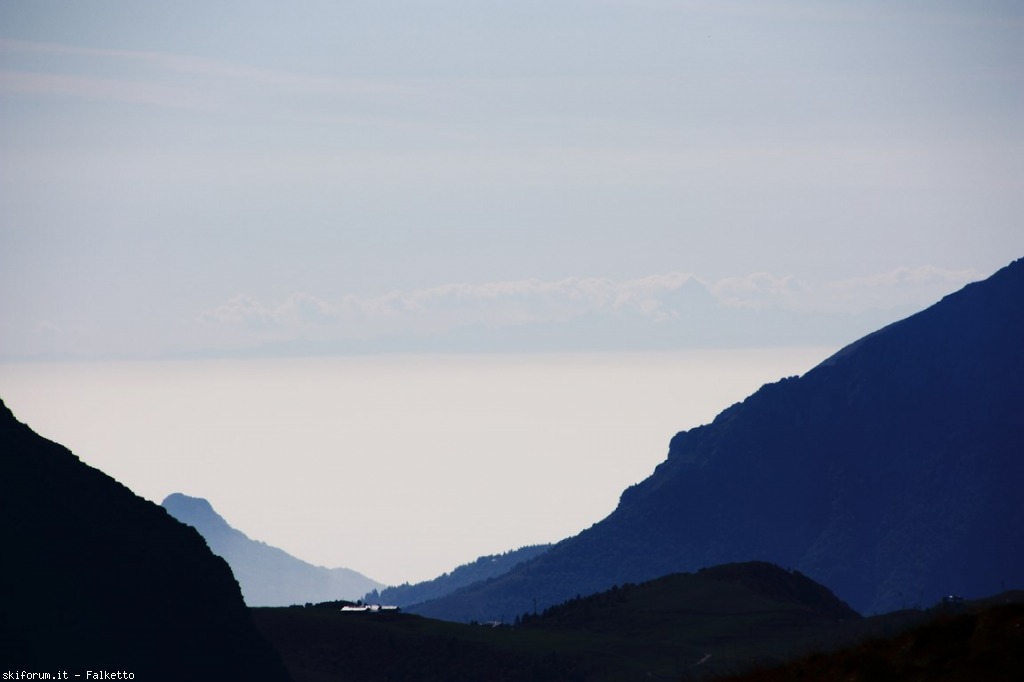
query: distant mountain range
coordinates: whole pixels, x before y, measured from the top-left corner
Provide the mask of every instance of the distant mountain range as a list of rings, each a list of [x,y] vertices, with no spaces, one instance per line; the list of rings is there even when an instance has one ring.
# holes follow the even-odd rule
[[[373,590],[382,589],[384,585],[348,568],[327,568],[313,565],[295,557],[278,548],[251,539],[242,532],[232,527],[215,511],[207,500],[176,493],[169,495],[161,505],[175,518],[199,531],[213,552],[227,561],[239,584],[246,603],[250,606],[282,606],[334,600],[354,600]]]
[[[279,657],[256,630],[228,565],[212,553],[197,532],[170,517],[162,508],[141,498],[102,472],[84,464],[67,449],[32,432],[0,400],[0,479],[5,483],[0,499],[0,546],[3,550],[0,608],[0,656],[5,670],[49,671],[52,676],[59,668],[83,677],[87,670],[129,672],[137,679],[158,680],[214,679],[283,682],[289,678]]]
[[[491,620],[502,614],[524,613],[619,584],[729,562],[761,560],[792,567],[826,585],[856,609],[866,614],[933,602],[945,594],[984,595],[1024,585],[1024,349],[1024,260],[1018,260],[984,281],[971,284],[928,309],[858,340],[804,375],[770,384],[718,415],[713,423],[676,434],[667,458],[648,479],[624,491],[617,509],[608,518],[505,574],[414,608],[417,613],[453,620]]]

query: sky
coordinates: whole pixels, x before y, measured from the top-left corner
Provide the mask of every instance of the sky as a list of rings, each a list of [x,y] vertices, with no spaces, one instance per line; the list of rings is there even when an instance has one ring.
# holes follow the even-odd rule
[[[1015,1],[808,2],[797,0],[631,0],[299,2],[174,2],[10,0],[0,3],[0,352],[8,388],[36,372],[39,387],[71,391],[72,361],[157,363],[366,357],[498,354],[672,353],[679,351],[838,347],[988,275],[1024,253],[1024,6]],[[0,384],[0,393],[58,429],[61,401],[16,396]],[[131,394],[140,378],[100,389]],[[68,369],[53,380],[54,360]]]
[[[928,303],[1022,255],[1024,14],[1019,2],[682,2],[597,0],[541,2],[306,2],[67,3],[42,1],[0,3],[0,358],[103,358],[405,350],[571,349],[596,343],[619,349],[765,342],[736,319],[766,308],[806,332],[766,332],[767,342],[836,342]],[[688,338],[686,328],[731,328]]]

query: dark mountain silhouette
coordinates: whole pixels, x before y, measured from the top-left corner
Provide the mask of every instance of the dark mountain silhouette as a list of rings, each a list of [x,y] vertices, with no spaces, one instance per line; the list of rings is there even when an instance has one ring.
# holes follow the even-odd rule
[[[851,344],[803,376],[766,385],[744,401],[725,410],[712,423],[675,435],[667,458],[648,479],[626,490],[612,515],[506,575],[416,608],[418,613],[455,620],[486,619],[530,610],[535,600],[544,606],[611,586],[727,562],[763,560],[800,569],[865,614],[936,601],[943,594],[985,595],[1024,584],[1024,345],[1024,260],[1018,260],[984,281],[971,284],[929,308]]]
[[[405,584],[367,593],[364,598],[365,602],[395,605],[405,607],[445,596],[463,587],[504,574],[519,564],[539,555],[551,547],[550,544],[527,546],[498,555],[481,556],[473,562],[462,565],[432,580],[413,584]]]
[[[240,531],[230,526],[212,507],[207,500],[174,492],[163,501],[162,506],[174,517],[199,531],[213,552],[227,561],[239,584],[246,603],[251,606],[282,606],[342,599],[357,599],[371,590],[381,589],[384,585],[348,568],[328,568],[312,565],[265,543],[253,540]]]
[[[140,498],[102,472],[84,464],[67,449],[32,432],[0,400],[0,478],[5,484],[0,500],[0,544],[4,551],[0,635],[4,669],[42,670],[59,668],[85,675],[86,671],[125,671],[145,680],[232,679],[277,681],[289,679],[280,659],[255,628],[227,563],[212,554],[200,534],[170,517],[162,508]]]

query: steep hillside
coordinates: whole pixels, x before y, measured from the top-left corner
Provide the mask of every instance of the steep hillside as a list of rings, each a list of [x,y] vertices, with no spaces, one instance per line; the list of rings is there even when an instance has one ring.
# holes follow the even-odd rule
[[[240,531],[232,527],[216,513],[207,500],[174,493],[163,501],[162,506],[176,519],[193,527],[204,537],[213,552],[227,561],[240,585],[245,602],[251,606],[282,606],[342,599],[358,599],[369,591],[382,588],[383,584],[372,580],[353,570],[345,568],[327,568],[313,565],[294,557],[280,549],[251,539]]]
[[[528,611],[535,600],[544,606],[611,586],[727,562],[762,560],[792,567],[826,585],[857,610],[868,613],[933,602],[943,594],[984,595],[1023,585],[1024,575],[1024,498],[1019,491],[1024,469],[1024,260],[1019,260],[982,282],[972,284],[924,311],[855,342],[803,376],[767,385],[708,424],[674,436],[668,457],[647,480],[625,491],[616,510],[606,519],[502,577],[416,608],[422,614],[461,621]]]
[[[162,508],[138,497],[105,474],[84,464],[66,448],[40,437],[23,424],[0,401],[0,480],[6,482],[0,500],[0,544],[4,552],[0,618],[0,638],[4,669],[49,670],[61,669],[84,676],[87,670],[126,671],[144,680],[233,679],[280,681],[288,678],[280,659],[254,627],[227,563],[212,554],[198,533],[170,517]]]

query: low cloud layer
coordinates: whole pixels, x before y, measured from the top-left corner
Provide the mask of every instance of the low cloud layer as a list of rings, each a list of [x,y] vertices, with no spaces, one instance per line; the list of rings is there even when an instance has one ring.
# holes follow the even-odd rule
[[[561,321],[592,312],[611,314],[630,312],[659,319],[673,314],[665,304],[681,291],[710,292],[712,287],[692,274],[671,273],[638,279],[620,281],[598,278],[570,278],[548,281],[534,279],[473,284],[451,284],[411,291],[395,291],[372,297],[346,296],[332,303],[306,293],[294,293],[279,302],[262,303],[241,294],[203,314],[203,320],[258,329],[308,323],[360,323],[385,327],[429,328],[472,323],[501,326],[544,321]]]

